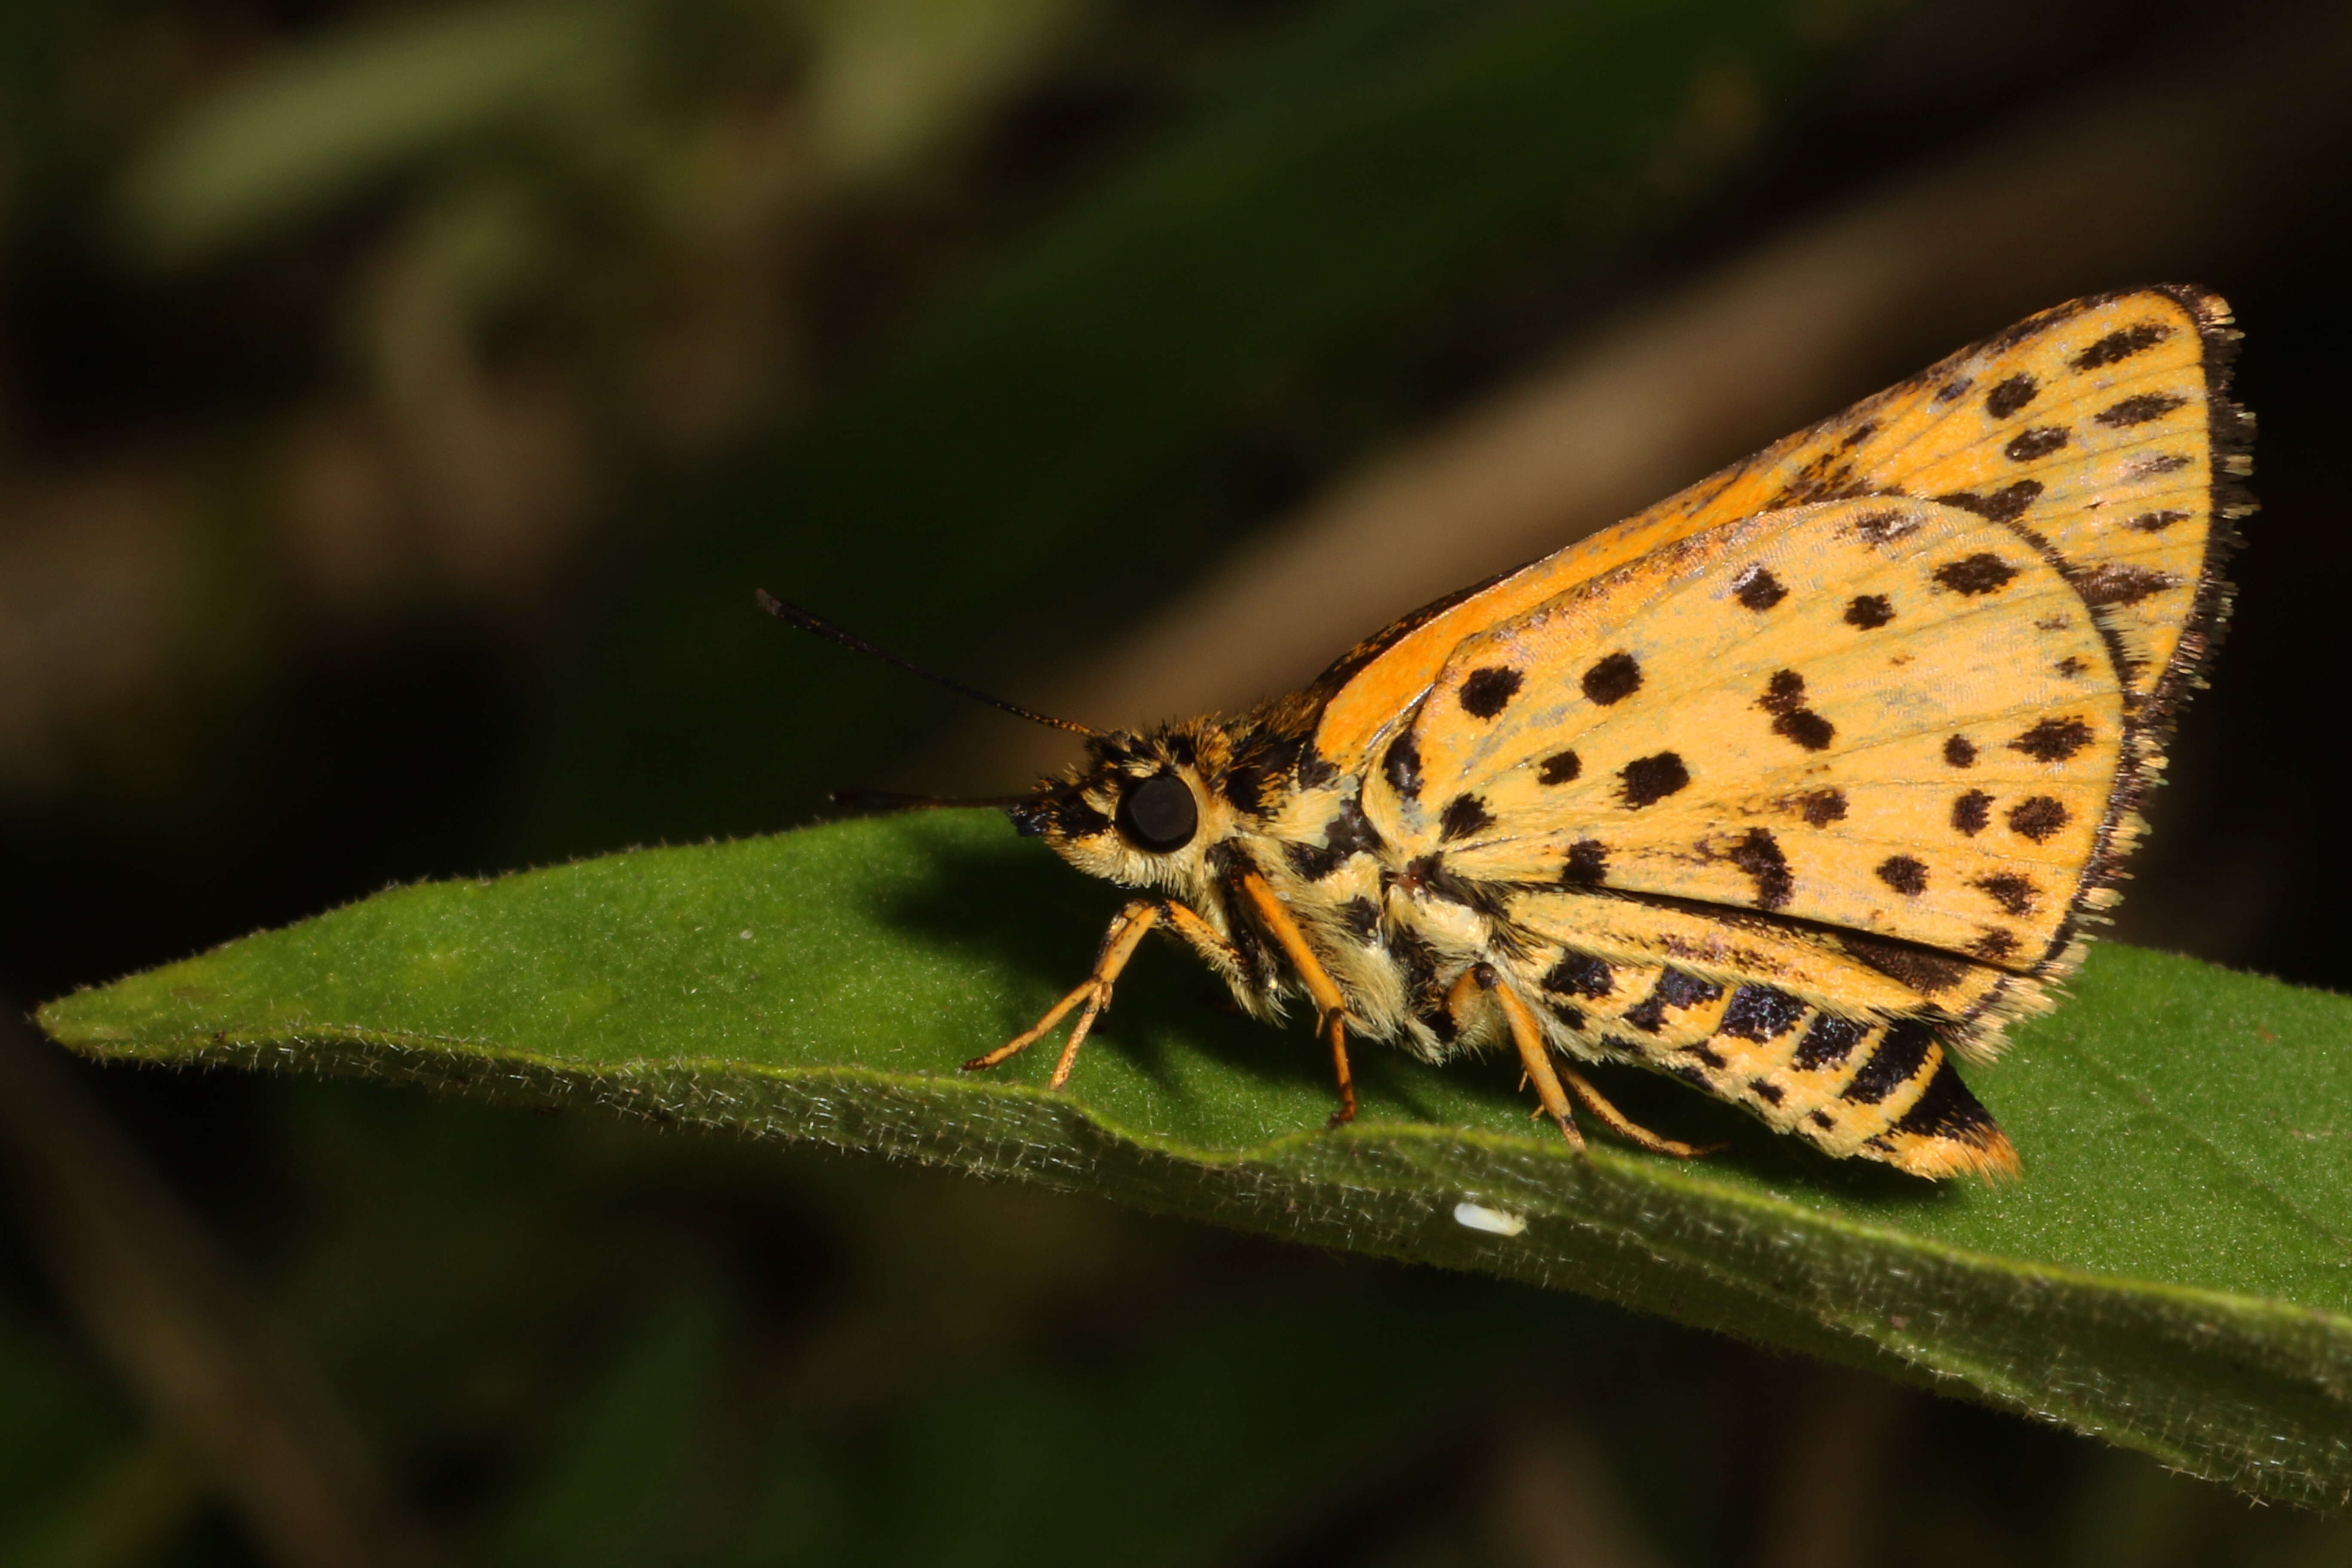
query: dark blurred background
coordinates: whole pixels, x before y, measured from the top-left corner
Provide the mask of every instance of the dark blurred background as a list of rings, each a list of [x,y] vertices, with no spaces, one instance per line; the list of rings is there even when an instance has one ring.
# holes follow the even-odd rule
[[[1139,721],[1279,690],[1398,611],[1571,539],[2032,310],[2099,289],[2179,279],[2223,290],[2248,332],[2239,390],[2263,421],[2236,625],[2187,723],[2118,935],[2320,986],[2350,986],[2339,687],[2351,554],[2338,489],[2352,399],[2352,13],[2338,5],[2046,0],[13,0],[0,19],[0,997],[16,1009],[410,879],[493,871],[633,844],[789,828],[844,783],[1003,790],[1059,757],[1043,739],[757,617],[761,584],[1008,694],[1097,722]],[[1865,1564],[2352,1563],[2352,1530],[2237,1499],[2084,1438],[1562,1297],[1282,1247],[1065,1198],[814,1155],[341,1084],[86,1068],[19,1041],[0,1053],[11,1205],[0,1226],[0,1563]]]

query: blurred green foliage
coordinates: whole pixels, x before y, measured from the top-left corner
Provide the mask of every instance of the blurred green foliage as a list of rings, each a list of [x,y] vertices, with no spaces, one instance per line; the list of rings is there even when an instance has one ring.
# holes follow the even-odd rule
[[[12,910],[8,984],[20,1003],[416,876],[786,822],[922,750],[946,710],[921,689],[781,637],[747,605],[758,582],[982,680],[1044,666],[1161,603],[1264,520],[1539,351],[1670,237],[1791,195],[1773,168],[1882,14],[1870,5],[1379,0],[1087,6],[1072,0],[633,0],[202,6],[151,3],[0,9],[0,365],[1,794],[50,805],[6,819],[7,865],[42,890]],[[1597,1562],[2315,1565],[2346,1555],[2344,1527],[2240,1501],[2134,1457],[1554,1293],[1255,1243],[1066,1197],[711,1138],[294,1079],[118,1071],[89,1075],[279,1306],[451,1563],[1088,1561],[1409,1565]],[[205,1469],[116,1386],[11,1234],[0,1234],[0,1562],[208,1563],[254,1560]],[[2046,1151],[2171,1144],[2189,1132],[2148,1100],[2131,1020],[2213,1047],[2206,1079],[2156,1086],[2202,1108],[2262,1083],[2241,1031],[2278,993],[2118,952],[1988,1092]],[[2337,1145],[2260,1094],[2273,1125],[2146,1189],[2197,1223],[2105,1238],[2091,1170],[2025,1196],[2051,1248],[2107,1269],[2128,1241],[2196,1284],[2326,1280],[2294,1193]],[[1223,1041],[1267,1133],[1318,1119],[1325,1092],[1300,1042],[1207,1019],[1174,963],[1134,983],[1081,1088],[1183,1126],[1187,1037]],[[1038,856],[947,885],[924,931],[971,937],[981,970],[940,1019],[1025,1010],[1100,929],[1087,897]],[[2085,8],[1943,19],[1924,35],[1947,72],[1884,70],[1876,86],[1956,142],[1990,103],[2071,100]],[[1769,1152],[1730,1180],[1878,1204]],[[1424,1100],[1502,1124],[1509,1086],[1471,1076]],[[1999,1203],[1968,1195],[1948,1242],[1997,1237]],[[2329,380],[2339,358],[2318,317],[2294,339]],[[2096,1082],[2079,1101],[2034,1094],[2037,1072]],[[959,926],[1018,904],[1025,935]],[[1930,1330],[1885,1318],[1851,1331],[1887,1342]],[[2288,1391],[2325,1410],[2339,1380]]]
[[[906,328],[895,351],[783,441],[757,446],[687,487],[666,485],[636,502],[670,546],[602,606],[582,679],[554,705],[528,799],[530,854],[580,853],[629,832],[679,837],[769,827],[810,810],[825,791],[898,762],[937,724],[941,704],[894,674],[784,643],[741,608],[751,585],[766,585],[932,663],[961,668],[1081,644],[1178,589],[1268,507],[1246,477],[1250,423],[1313,405],[1334,468],[1400,417],[1416,328],[1468,285],[1535,262],[1558,274],[1591,268],[1702,195],[1822,58],[1782,0],[1608,1],[1569,6],[1349,0],[1310,5],[1196,92],[1183,117],[1066,211],[1018,240]],[[1023,647],[986,647],[1000,627],[1027,626]]]

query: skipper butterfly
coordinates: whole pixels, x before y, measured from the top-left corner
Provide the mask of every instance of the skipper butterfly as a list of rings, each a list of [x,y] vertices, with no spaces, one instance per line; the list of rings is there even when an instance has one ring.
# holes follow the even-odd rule
[[[1113,920],[1091,973],[1030,1030],[966,1067],[999,1065],[1077,1013],[1050,1083],[1059,1089],[1139,943],[1156,929],[1185,941],[1261,1019],[1300,993],[1315,1005],[1339,1081],[1338,1124],[1354,1116],[1349,1037],[1392,1041],[1429,1061],[1508,1044],[1547,1114],[1580,1147],[1573,1103],[1640,1147],[1680,1156],[1702,1152],[1630,1122],[1578,1068],[1597,1060],[1658,1069],[1834,1154],[1878,1160],[1923,1176],[2017,1174],[2017,1153],[1953,1064],[1990,1059],[2010,1020],[2050,1007],[2144,826],[2136,806],[2160,770],[2171,715],[2197,677],[2229,604],[2221,568],[2247,500],[2249,420],[2224,395],[2235,334],[2219,297],[2168,286],[2076,300],[2034,317],[1599,534],[1413,613],[1348,652],[1310,687],[1245,713],[1087,736],[1086,763],[1009,805],[1014,824],[1082,870],[1139,891]]]

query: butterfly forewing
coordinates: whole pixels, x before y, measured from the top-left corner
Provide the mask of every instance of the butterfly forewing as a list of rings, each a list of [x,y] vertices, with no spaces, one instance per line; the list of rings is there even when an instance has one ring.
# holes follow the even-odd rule
[[[1870,500],[1769,512],[1676,543],[1462,644],[1391,750],[1415,753],[1414,769],[1376,767],[1365,795],[1368,816],[1410,854],[1440,853],[1452,874],[1494,884],[1659,895],[1830,925],[2031,971],[2061,948],[2078,889],[2096,860],[2127,743],[2117,662],[2089,606],[2062,572],[2011,528],[1944,505]]]
[[[2164,696],[2198,658],[2221,599],[2215,545],[2227,540],[2226,517],[2251,510],[2231,484],[2244,459],[2228,447],[2242,439],[2242,416],[2216,392],[2234,339],[2219,299],[2190,289],[2151,289],[2082,300],[2045,312],[1566,549],[1385,634],[1340,665],[1348,679],[1325,704],[1315,738],[1318,753],[1344,768],[1358,764],[1421,694],[1463,637],[1517,616],[1572,586],[1697,532],[1761,512],[1825,500],[1881,493],[1938,500],[2026,527],[2049,543],[2092,599],[2113,610],[2135,694]]]

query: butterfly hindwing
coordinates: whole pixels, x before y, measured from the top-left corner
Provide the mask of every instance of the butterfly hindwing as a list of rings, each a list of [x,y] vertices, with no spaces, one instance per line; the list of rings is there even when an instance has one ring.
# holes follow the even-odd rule
[[[1803,1136],[1836,1157],[1867,1154],[1927,1175],[2015,1173],[2014,1150],[1949,1066],[1945,1050],[1969,1038],[1970,1025],[2019,1006],[2019,978],[1979,965],[1951,963],[1934,973],[1888,954],[1870,953],[1897,973],[1874,967],[1839,936],[1787,924],[1564,892],[1528,892],[1512,899],[1510,913],[1531,935],[1511,969],[1513,983],[1537,1002],[1557,1041],[1576,1052],[1658,1068],[1751,1111],[1777,1130]]]

